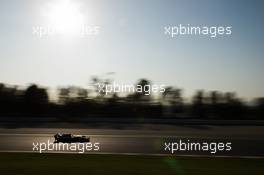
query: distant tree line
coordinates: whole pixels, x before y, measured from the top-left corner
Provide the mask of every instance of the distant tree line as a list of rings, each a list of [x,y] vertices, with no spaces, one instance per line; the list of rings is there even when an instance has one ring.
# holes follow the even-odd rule
[[[232,92],[225,93],[216,91],[207,92],[200,90],[193,95],[192,100],[187,103],[182,94],[183,90],[175,87],[170,86],[165,88],[165,92],[159,96],[147,95],[143,92],[138,92],[127,94],[124,97],[117,93],[106,95],[93,89],[87,89],[73,86],[58,88],[58,102],[49,101],[49,95],[47,89],[34,84],[30,85],[25,90],[17,86],[10,86],[0,83],[0,117],[23,117],[27,116],[34,117],[55,117],[60,120],[73,120],[82,117],[117,117],[162,118],[186,118],[209,119],[264,119],[264,98],[258,98],[250,105],[245,103]],[[146,79],[141,79],[136,83],[145,86],[152,83]],[[93,83],[97,82],[106,83],[112,83],[96,78],[92,78]]]

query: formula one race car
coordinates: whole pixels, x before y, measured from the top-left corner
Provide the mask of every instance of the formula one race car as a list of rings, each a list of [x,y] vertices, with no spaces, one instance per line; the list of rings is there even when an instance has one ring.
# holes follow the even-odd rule
[[[90,138],[86,136],[76,135],[68,134],[64,134],[58,133],[54,135],[55,140],[54,143],[61,143],[59,142],[66,143],[73,143],[80,142],[78,143],[90,142]]]

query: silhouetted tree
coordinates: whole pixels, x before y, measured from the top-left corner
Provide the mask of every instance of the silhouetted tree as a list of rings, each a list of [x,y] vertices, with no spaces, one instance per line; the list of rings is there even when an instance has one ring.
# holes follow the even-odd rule
[[[151,90],[150,88],[151,84],[149,80],[143,78],[139,80],[136,85],[136,91],[133,96],[135,100],[145,101],[149,101],[150,99],[151,94]]]
[[[59,98],[59,102],[63,104],[63,103],[67,103],[70,99],[70,89],[68,88],[60,88],[59,90],[58,88],[59,93],[59,97],[57,98]]]
[[[100,99],[104,98],[106,94],[106,86],[110,84],[111,84],[111,80],[109,79],[101,79],[97,77],[92,77],[91,82],[95,89],[95,91],[97,94],[97,98]],[[112,95],[111,91],[108,95],[112,96],[110,95]]]
[[[173,110],[173,112],[179,113],[177,112],[183,112],[183,105],[182,90],[178,88],[174,88],[170,86],[168,87],[166,87],[164,92],[163,95],[163,101],[168,104],[170,105]]]
[[[40,88],[36,85],[34,84],[30,86],[26,89],[25,94],[25,99],[26,103],[30,105],[34,105],[47,104],[49,100],[48,98],[48,94],[46,90],[47,89],[41,88]]]
[[[204,91],[200,90],[198,91],[197,91],[193,98],[193,112],[194,116],[197,116],[199,118],[205,118],[206,116],[206,114],[204,102]]]
[[[256,109],[257,117],[260,119],[264,119],[264,97],[260,97],[262,98],[257,98],[256,101]]]
[[[85,89],[78,87],[74,86],[70,86],[65,88],[61,88],[57,91],[59,91],[59,99],[60,103],[77,102],[77,101],[80,102],[86,100],[88,96],[88,91]]]
[[[211,91],[209,97],[210,101],[209,99],[209,117],[211,117],[215,118],[219,117],[219,116],[221,112],[221,96],[219,92],[217,91]]]

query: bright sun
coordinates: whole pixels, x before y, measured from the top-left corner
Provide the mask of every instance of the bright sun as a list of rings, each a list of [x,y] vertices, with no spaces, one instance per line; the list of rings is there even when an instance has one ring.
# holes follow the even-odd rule
[[[84,24],[84,18],[80,11],[80,7],[75,3],[69,0],[61,0],[51,4],[50,3],[45,13],[48,21],[48,25],[54,29],[55,29],[57,33],[65,35],[74,35],[78,33],[81,29],[81,28]]]

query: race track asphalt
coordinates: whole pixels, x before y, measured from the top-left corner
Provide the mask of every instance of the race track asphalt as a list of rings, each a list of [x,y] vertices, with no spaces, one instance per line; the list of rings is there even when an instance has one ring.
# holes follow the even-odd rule
[[[161,129],[163,127],[159,127],[152,129],[100,129],[84,129],[38,128],[24,128],[16,129],[0,128],[0,152],[39,152],[39,150],[33,150],[34,144],[46,143],[53,143],[54,140],[53,135],[58,132],[86,135],[90,137],[91,144],[99,143],[99,150],[84,151],[87,153],[110,154],[163,154],[194,156],[241,156],[264,157],[264,136],[264,126],[238,126],[234,127],[230,126],[211,126],[191,127],[185,126],[181,127],[177,126],[177,127]],[[175,150],[172,154],[171,150],[165,149],[167,144],[174,144],[174,149],[179,145],[180,141],[186,143],[197,143],[201,144],[206,143],[231,143],[232,150],[228,151],[219,150],[215,153],[209,150]],[[62,152],[69,152],[76,153],[79,151],[55,150],[52,151],[47,149],[42,152],[49,152],[53,153]]]

